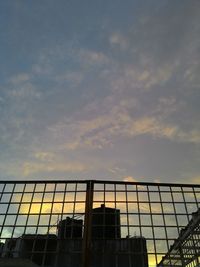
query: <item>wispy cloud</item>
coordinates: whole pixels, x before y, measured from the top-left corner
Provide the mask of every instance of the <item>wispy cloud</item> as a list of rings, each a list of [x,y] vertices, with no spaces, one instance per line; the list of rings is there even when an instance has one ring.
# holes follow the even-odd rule
[[[109,60],[107,56],[102,52],[98,52],[94,50],[79,49],[81,50],[77,51],[76,51],[78,55],[79,60],[84,64],[92,65],[105,64],[109,62]]]
[[[191,182],[195,184],[199,184],[200,182],[200,176],[196,176],[196,177],[191,178]]]
[[[16,87],[9,90],[8,94],[10,98],[16,98],[14,99],[19,100],[23,101],[26,100],[26,101],[35,99],[39,99],[41,96],[41,92],[31,83],[27,82],[22,84],[21,84]],[[23,106],[25,103],[22,102]]]
[[[165,1],[156,5],[151,3],[135,5],[134,0],[130,5],[118,4],[116,12],[93,12],[95,5],[80,14],[81,26],[74,17],[81,5],[74,8],[70,5],[62,9],[57,5],[59,17],[56,24],[52,23],[52,5],[48,5],[49,12],[44,23],[43,8],[32,14],[35,23],[31,29],[24,20],[30,7],[18,4],[20,8],[7,13],[12,14],[18,12],[17,16],[10,17],[14,28],[5,27],[5,36],[8,40],[3,39],[5,55],[1,74],[0,101],[0,144],[3,173],[14,175],[30,177],[40,173],[52,174],[79,172],[93,165],[92,174],[103,172],[119,177],[131,177],[132,164],[126,162],[140,158],[141,163],[146,156],[146,147],[151,147],[152,143],[156,143],[153,157],[158,157],[157,152],[162,149],[169,156],[173,149],[165,149],[166,142],[176,146],[181,159],[185,157],[182,148],[187,146],[195,159],[194,146],[197,151],[200,143],[199,100],[200,66],[198,58],[200,44],[199,3],[192,4],[184,0],[181,5]],[[145,167],[134,172],[133,177],[144,177],[141,173],[145,168],[153,169],[149,160]],[[142,139],[148,143],[145,148],[139,147],[137,151],[129,149],[136,146]],[[15,27],[15,17],[21,27]],[[164,165],[171,161],[164,157]],[[33,0],[33,11],[38,6]],[[127,148],[126,154],[121,152]],[[121,12],[120,7],[127,11]],[[27,38],[21,38],[26,33]],[[90,14],[96,14],[95,18]],[[13,160],[13,164],[7,163]],[[198,170],[199,161],[196,165]]]
[[[137,178],[136,180],[135,178],[131,176],[126,176],[128,177],[124,177],[123,180],[123,181],[128,182],[137,182]]]
[[[48,162],[52,162],[54,160],[55,156],[55,154],[51,152],[47,152],[41,151],[40,152],[36,152],[35,154],[35,158],[42,161]]]
[[[114,33],[110,36],[109,41],[112,47],[113,46],[118,46],[123,50],[127,49],[129,47],[129,43],[127,38],[120,33]]]
[[[10,78],[10,82],[14,84],[15,85],[19,84],[20,83],[29,81],[31,77],[30,74],[26,73],[20,73],[16,75],[15,75]]]
[[[82,72],[77,72],[79,71],[73,72],[68,71],[66,72],[65,72],[56,76],[55,78],[57,82],[69,82],[71,87],[75,87],[80,85],[83,80],[84,76]]]
[[[160,101],[150,115],[138,116],[131,115],[129,108],[130,108],[129,103],[134,103],[134,101],[121,101],[110,107],[108,111],[104,114],[103,108],[104,104],[99,104],[98,111],[96,114],[97,105],[94,109],[92,107],[90,111],[90,115],[87,115],[88,109],[84,117],[83,111],[79,116],[74,117],[65,122],[59,123],[51,127],[50,130],[54,135],[64,135],[66,140],[65,147],[72,150],[83,148],[91,149],[101,148],[108,146],[112,146],[118,138],[133,138],[140,135],[148,135],[154,138],[162,138],[178,142],[183,142],[200,143],[199,135],[200,131],[197,129],[187,130],[183,130],[179,124],[171,123],[168,122],[168,117],[173,115],[176,111],[176,107],[170,109],[170,107],[176,105],[173,99],[161,99]],[[159,106],[161,102],[163,105],[163,113]],[[91,117],[89,119],[85,116]],[[133,113],[134,115],[134,107],[133,109]],[[137,112],[136,108],[135,112]]]
[[[29,176],[33,174],[42,173],[77,173],[82,172],[88,169],[88,166],[85,166],[84,164],[77,162],[68,162],[64,163],[60,162],[59,163],[55,162],[47,163],[48,162],[43,163],[33,162],[25,162],[23,165],[22,169],[22,173],[25,177]]]

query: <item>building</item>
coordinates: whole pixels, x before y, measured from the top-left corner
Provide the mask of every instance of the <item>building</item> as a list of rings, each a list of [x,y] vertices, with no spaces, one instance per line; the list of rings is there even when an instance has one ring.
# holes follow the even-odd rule
[[[131,238],[122,238],[114,240],[115,239],[97,240],[93,241],[92,252],[92,256],[91,267],[100,267],[104,266],[109,267],[117,267],[115,266],[124,267],[148,267],[148,259],[147,252],[146,241],[144,237],[135,237]]]
[[[95,208],[92,211],[92,239],[116,239],[121,238],[120,225],[120,210],[112,208],[107,207],[103,204],[102,203],[101,207]]]
[[[2,250],[2,258],[11,258],[18,259],[20,258],[29,260],[38,266],[46,266],[51,267],[55,266],[64,267],[78,267],[82,266],[83,236],[83,220],[78,220],[74,218],[65,217],[66,219],[59,221],[57,228],[57,235],[47,234],[46,235],[24,234],[20,238],[8,239],[7,240]],[[126,266],[131,267],[148,267],[148,262],[146,242],[145,237],[121,238],[120,225],[120,210],[106,207],[102,204],[101,206],[92,210],[92,224],[91,255],[91,267],[122,267]]]
[[[57,236],[55,235],[37,235],[25,234],[20,237],[21,238],[9,239],[6,241],[3,249],[2,258],[14,258],[29,259],[33,262],[39,266],[41,265],[50,266],[54,261],[54,254],[51,252],[55,252],[57,247]]]
[[[67,239],[78,238],[82,238],[83,220],[79,220],[72,218],[67,217],[66,219],[59,221],[58,226],[58,238],[61,239]]]

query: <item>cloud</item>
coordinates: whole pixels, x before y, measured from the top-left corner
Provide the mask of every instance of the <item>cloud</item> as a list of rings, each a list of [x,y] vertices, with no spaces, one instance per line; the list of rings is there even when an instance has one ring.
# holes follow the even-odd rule
[[[77,72],[79,71],[73,72],[67,71],[69,72],[66,72],[56,76],[56,78],[55,78],[57,82],[69,82],[71,86],[76,86],[80,85],[80,84],[83,80],[84,76],[82,72]]]
[[[29,81],[31,79],[31,75],[27,73],[20,73],[16,75],[15,75],[10,78],[10,82],[15,85],[17,85],[17,84]]]
[[[161,138],[162,137],[170,139],[172,139],[176,137],[178,129],[177,130],[177,126],[169,125],[166,124],[161,122],[157,119],[153,117],[143,117],[133,122],[132,126],[130,129],[130,135],[134,136],[146,134],[149,134],[155,137]]]
[[[129,92],[137,92],[138,90],[145,91],[154,91],[158,85],[160,87],[165,85],[169,81],[171,80],[174,74],[175,69],[177,68],[176,63],[172,64],[161,65],[160,67],[153,66],[153,62],[148,62],[143,66],[139,64],[138,65],[130,64],[125,64],[122,69],[116,69],[114,75],[112,72],[110,81],[112,90],[114,92],[122,92],[120,93]]]
[[[77,58],[80,62],[82,66],[87,65],[92,65],[101,66],[106,64],[110,62],[109,58],[102,52],[100,52],[93,50],[81,49],[76,51],[77,55],[78,58]]]
[[[11,89],[8,93],[8,95],[11,99],[12,98],[23,100],[25,99],[27,100],[40,99],[41,95],[41,93],[33,84],[28,82],[20,85],[16,88]]]
[[[42,161],[47,162],[52,162],[55,158],[55,154],[51,152],[38,152],[36,153],[35,154],[35,158]]]
[[[200,176],[196,176],[192,178],[189,180],[194,184],[200,184]]]
[[[194,59],[190,61],[188,65],[184,71],[183,77],[185,81],[188,81],[186,82],[192,84],[195,88],[198,87],[199,87],[200,79],[199,73],[200,71],[200,65],[198,60],[196,59]]]
[[[136,178],[135,180],[135,178],[131,176],[126,176],[128,177],[124,177],[123,180],[123,181],[128,182],[138,182]]]
[[[26,162],[23,164],[22,171],[22,172],[25,177],[29,176],[33,174],[41,173],[50,173],[55,172],[60,173],[64,172],[71,173],[82,172],[88,169],[88,166],[78,162],[65,162],[67,163],[61,162],[53,162],[47,163],[49,162],[44,163],[32,162]]]
[[[114,33],[110,36],[109,41],[112,47],[113,46],[118,46],[123,50],[127,49],[129,46],[128,39],[120,33]]]
[[[121,168],[117,166],[112,166],[114,167],[110,167],[108,170],[109,172],[116,175],[116,174],[120,175],[118,174],[123,173],[126,171],[124,168]]]
[[[110,58],[102,51],[98,51],[94,49],[89,49],[86,47],[76,46],[72,40],[66,45],[49,46],[48,48],[42,50],[36,61],[32,66],[32,75],[40,76],[44,76],[48,79],[58,81],[63,80],[61,81],[66,81],[70,80],[72,81],[81,81],[84,75],[91,67],[98,68],[110,63]],[[73,68],[70,68],[72,64]]]
[[[0,133],[0,140],[5,146],[16,148],[15,145],[21,141],[23,141],[23,147],[25,147],[25,142],[30,135],[32,136],[33,132],[31,127],[36,121],[34,116],[34,112],[36,105],[41,99],[42,94],[40,90],[34,86],[31,82],[27,81],[20,81],[25,79],[20,78],[16,84],[9,83],[3,88],[1,93],[3,97],[2,105],[0,107],[1,114]],[[32,140],[36,138],[34,137]]]
[[[49,127],[49,134],[54,136],[58,139],[63,140],[64,144],[63,145],[67,150],[88,149],[101,149],[115,144],[119,138],[131,139],[137,136],[146,135],[156,139],[166,139],[177,142],[185,142],[199,144],[200,142],[200,131],[197,126],[193,129],[184,129],[176,122],[170,122],[169,118],[173,117],[179,107],[174,98],[161,98],[149,114],[138,115],[138,105],[134,98],[120,100],[107,97],[102,103],[95,102],[94,106],[91,104],[79,113],[78,111],[74,116]]]

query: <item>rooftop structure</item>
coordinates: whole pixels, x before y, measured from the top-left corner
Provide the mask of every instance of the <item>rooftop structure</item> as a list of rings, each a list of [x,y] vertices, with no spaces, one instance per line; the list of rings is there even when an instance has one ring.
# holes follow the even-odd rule
[[[114,239],[121,238],[120,225],[120,210],[115,209],[107,207],[106,208],[104,204],[101,204],[101,206],[92,210],[92,238],[94,239],[98,238],[99,239]]]
[[[187,226],[181,230],[179,235],[178,237],[171,246],[169,252],[163,257],[161,261],[158,265],[158,267],[168,267],[173,266],[177,267],[188,266],[200,266],[200,207],[196,212],[192,213],[192,218],[189,222]]]

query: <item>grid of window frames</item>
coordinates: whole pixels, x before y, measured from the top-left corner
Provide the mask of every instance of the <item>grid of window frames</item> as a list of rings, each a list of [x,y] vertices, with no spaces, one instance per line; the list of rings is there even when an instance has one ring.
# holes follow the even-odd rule
[[[34,262],[37,266],[82,267],[119,267],[123,266],[136,267],[139,263],[142,267],[169,266],[200,266],[200,251],[199,247],[200,233],[199,229],[200,217],[200,185],[180,185],[176,184],[96,181],[18,181],[0,182],[0,266],[5,266],[5,261],[23,259],[27,262]]]

